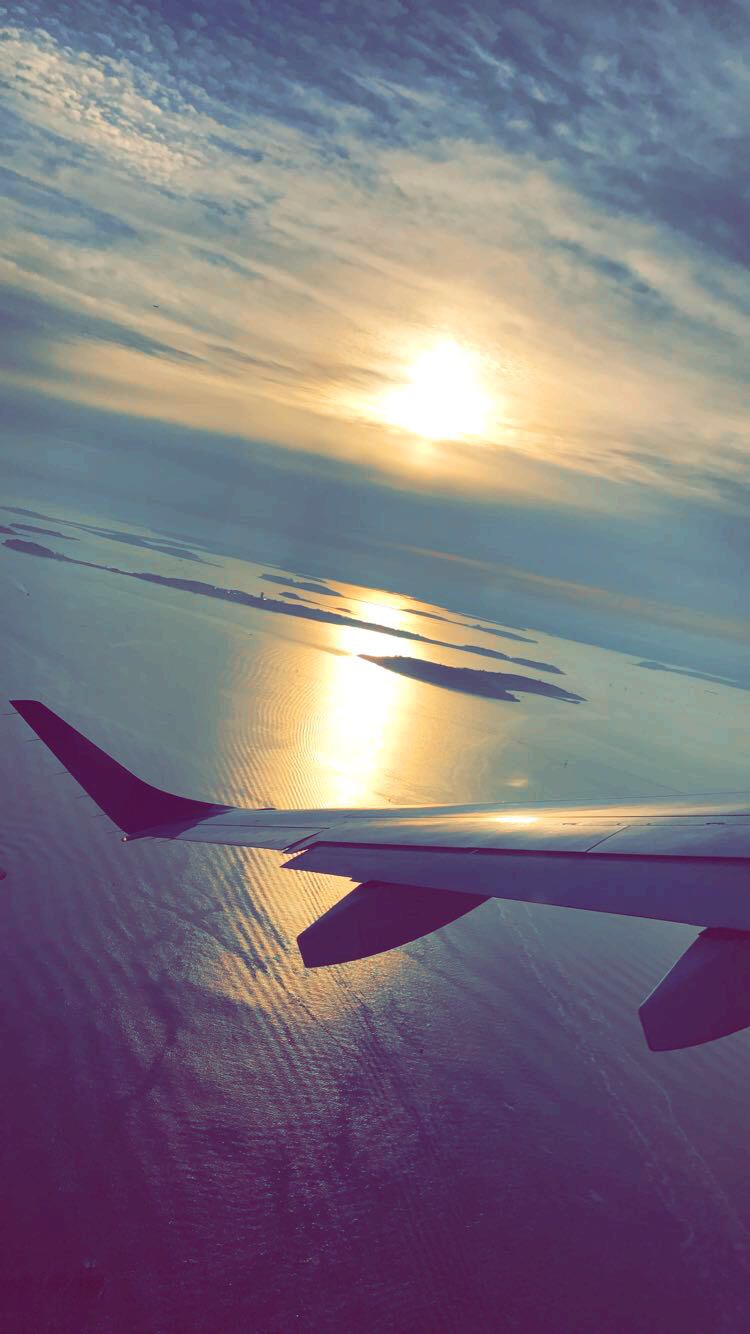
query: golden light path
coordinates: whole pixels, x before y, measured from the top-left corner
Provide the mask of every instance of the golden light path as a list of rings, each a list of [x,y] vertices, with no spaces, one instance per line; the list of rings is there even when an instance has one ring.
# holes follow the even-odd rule
[[[327,671],[321,686],[323,693],[322,710],[325,720],[325,743],[315,758],[328,779],[327,804],[344,807],[383,803],[380,789],[409,713],[403,707],[409,692],[402,678],[362,660],[360,654],[388,656],[398,651],[398,642],[385,634],[381,635],[354,627],[336,627],[335,643],[339,652],[327,659]],[[401,624],[405,615],[398,607],[387,604],[359,602],[358,614],[362,619],[395,627]]]
[[[389,635],[348,625],[324,625],[309,645],[313,655],[306,667],[306,690],[297,698],[294,679],[300,662],[296,646],[269,653],[268,664],[259,677],[252,670],[247,688],[264,697],[268,707],[245,712],[238,689],[240,714],[253,720],[251,728],[267,733],[271,740],[258,771],[241,767],[253,747],[244,731],[239,745],[235,725],[228,730],[226,752],[231,767],[237,762],[236,788],[280,795],[279,804],[294,806],[351,807],[390,805],[389,788],[403,766],[403,751],[413,725],[416,683],[363,660],[359,655],[388,656],[404,651],[402,642]],[[301,967],[291,946],[297,932],[353,887],[349,882],[321,879],[278,876],[266,854],[240,849],[253,893],[262,893],[264,909],[291,945],[283,963],[270,956],[268,978],[276,979],[279,968],[288,966],[295,975]],[[238,903],[234,920],[237,948],[215,949],[210,942],[191,965],[201,986],[237,1001],[274,1010],[279,1001],[275,985],[266,990],[256,974],[248,972],[244,950],[255,929],[252,918]],[[358,619],[396,629],[408,622],[408,615],[393,598],[373,594],[372,600],[350,598]],[[310,1023],[322,1016],[333,1022],[346,1008],[346,988],[322,984],[310,1013]],[[384,976],[407,966],[398,950],[378,958],[375,968],[358,975],[358,985],[377,987]],[[294,748],[272,744],[285,724],[291,729],[284,736],[298,738]],[[239,640],[237,682],[244,681],[245,640]],[[308,780],[298,789],[290,772],[298,767],[308,770]],[[421,644],[409,644],[409,653],[419,654]],[[302,710],[310,725],[299,728]]]
[[[467,348],[447,337],[421,353],[412,364],[407,384],[385,392],[377,406],[378,415],[385,423],[430,440],[455,440],[485,434],[493,401],[482,385],[478,357]]]

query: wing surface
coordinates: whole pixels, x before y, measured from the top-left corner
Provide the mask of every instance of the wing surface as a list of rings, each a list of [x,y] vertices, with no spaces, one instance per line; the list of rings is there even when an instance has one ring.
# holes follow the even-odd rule
[[[129,839],[148,837],[275,849],[293,854],[289,869],[341,876],[357,882],[377,882],[546,904],[750,931],[750,794],[626,802],[518,804],[362,810],[252,810],[178,797],[144,783],[38,701],[13,701],[15,708]]]
[[[644,1003],[640,1011],[647,1042],[654,1051],[693,1045],[736,1031],[750,1023],[750,794],[719,794],[670,800],[485,805],[427,808],[278,810],[241,808],[177,796],[145,783],[40,702],[15,700],[13,706],[97,804],[123,832],[124,840],[156,838],[274,849],[288,854],[287,869],[342,876],[358,885],[297,938],[306,966],[340,963],[402,945],[467,914],[490,897],[692,924],[707,928]]]

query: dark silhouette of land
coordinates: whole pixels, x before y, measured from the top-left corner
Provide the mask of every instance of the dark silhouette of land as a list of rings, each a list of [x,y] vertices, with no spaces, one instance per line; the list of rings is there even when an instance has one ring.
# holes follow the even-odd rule
[[[0,507],[7,513],[20,514],[28,517],[46,521],[57,522],[61,522],[52,516],[24,507],[4,505]]]
[[[649,661],[645,660],[637,663],[638,667],[654,671],[659,671],[693,678],[715,684],[739,689],[750,690],[750,682],[747,683],[724,677],[691,669],[669,666],[656,661]]]
[[[487,626],[479,623],[469,623],[463,620],[448,617],[434,612],[404,606],[401,610],[410,614],[466,628],[478,630],[501,637],[507,638],[517,642],[528,643],[535,643],[539,641],[527,636],[516,633],[504,628]]]
[[[26,554],[35,555],[50,558],[65,563],[80,565],[86,565],[90,563],[76,560],[54,552],[42,545],[30,540],[19,538],[6,539],[3,545],[12,550]]]
[[[341,597],[341,593],[325,584],[314,580],[297,579],[267,573],[260,576],[262,580],[294,589],[298,589],[324,596]]]
[[[397,656],[391,657],[360,655],[365,660],[407,677],[445,688],[506,702],[519,702],[517,695],[511,691],[535,694],[572,703],[585,702],[584,697],[565,690],[550,683],[515,674],[454,667],[425,660]]]
[[[3,526],[3,531],[29,532],[58,538],[69,541],[77,541],[78,539],[69,534],[64,534],[56,530],[19,522],[15,522],[12,529],[5,529]]]
[[[94,536],[171,556],[175,558],[205,565],[215,566],[216,562],[210,561],[200,556],[184,543],[147,538],[135,533],[107,528],[71,520],[56,520],[52,517],[19,507],[4,506],[6,513],[22,514],[28,517],[65,523],[67,527],[72,527]],[[14,530],[23,530],[70,540],[77,540],[70,535],[20,522],[13,521]],[[14,531],[3,527],[2,531]]]
[[[517,665],[521,665],[532,669],[560,675],[565,674],[563,670],[555,665],[540,661],[528,659],[520,657],[508,657],[507,655],[493,654]]]
[[[460,622],[464,627],[480,631],[489,634],[505,638],[509,638],[521,642],[536,643],[538,641],[528,637],[512,632],[505,628],[478,623]]]
[[[299,617],[307,620],[368,630],[400,639],[463,652],[552,672],[561,673],[554,665],[510,657],[500,651],[473,644],[456,644],[435,640],[415,632],[343,615],[333,610],[315,605],[292,605],[288,602],[231,588],[225,588],[197,580],[191,580],[149,572],[128,571],[95,562],[77,559],[54,551],[36,542],[20,538],[8,538],[2,544],[10,550],[49,559],[61,563],[99,570],[126,578],[134,579],[238,604],[271,613]]]

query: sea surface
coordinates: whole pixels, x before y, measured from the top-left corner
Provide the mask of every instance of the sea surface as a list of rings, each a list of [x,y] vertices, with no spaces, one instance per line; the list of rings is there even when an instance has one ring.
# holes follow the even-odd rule
[[[150,841],[127,844],[8,706],[0,705],[0,959],[2,1328],[11,1331],[412,1331],[694,1331],[706,1334],[750,1329],[750,1037],[748,1031],[698,1049],[655,1055],[645,1047],[636,1008],[697,933],[688,927],[493,901],[430,937],[365,962],[305,971],[294,938],[352,887],[345,880],[285,872],[279,853]],[[0,513],[0,699],[38,697],[149,782],[190,797],[257,806],[371,805],[639,797],[750,789],[748,683],[731,683],[545,634],[532,627],[482,621],[470,610],[426,605],[399,594],[227,557],[183,532],[159,533],[67,510],[40,512],[22,498]],[[557,687],[552,693],[509,683],[487,698],[487,672]]]

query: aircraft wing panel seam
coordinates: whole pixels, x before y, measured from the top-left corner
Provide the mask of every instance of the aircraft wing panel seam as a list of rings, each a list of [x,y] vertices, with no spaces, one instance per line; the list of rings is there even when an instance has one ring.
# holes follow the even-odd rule
[[[313,846],[317,848],[338,848],[372,852],[427,853],[445,855],[471,855],[514,859],[530,857],[558,860],[580,861],[590,857],[602,862],[625,863],[654,863],[703,864],[714,867],[717,863],[744,866],[750,870],[750,856],[724,856],[715,854],[689,854],[649,852],[643,853],[596,853],[591,849],[574,851],[548,848],[477,847],[453,845],[411,843],[406,841],[395,843],[323,839],[315,838]]]

